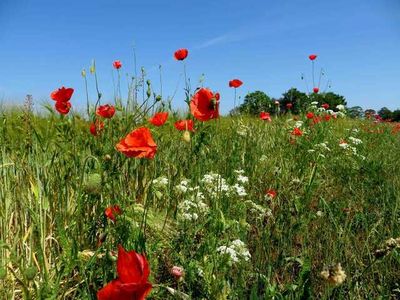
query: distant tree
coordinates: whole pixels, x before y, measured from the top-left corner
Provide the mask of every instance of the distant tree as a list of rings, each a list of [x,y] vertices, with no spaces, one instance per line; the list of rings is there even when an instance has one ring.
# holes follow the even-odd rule
[[[381,108],[378,112],[378,115],[384,120],[389,120],[393,118],[393,114],[391,110],[386,107]]]
[[[364,112],[365,117],[368,118],[372,116],[376,115],[376,111],[373,109],[366,109]]]
[[[256,91],[248,94],[244,97],[244,101],[243,102],[239,107],[239,111],[242,113],[247,113],[252,115],[256,115],[263,111],[273,112],[274,108],[274,104],[272,100],[268,95],[261,91]]]
[[[282,94],[282,98],[280,100],[281,110],[287,110],[287,104],[290,103],[292,104],[292,108],[290,110],[292,113],[297,114],[304,110],[308,106],[310,102],[310,98],[304,93],[299,91],[295,88],[292,88]]]
[[[314,94],[310,95],[311,101],[317,101],[319,104],[328,103],[331,109],[335,109],[337,105],[347,105],[347,103],[345,97],[332,92],[327,92],[329,93]]]
[[[400,122],[400,109],[398,109],[392,112],[392,121],[396,122]]]
[[[354,118],[362,118],[364,116],[364,112],[362,108],[363,107],[358,106],[354,106],[347,109],[347,113],[349,117]]]

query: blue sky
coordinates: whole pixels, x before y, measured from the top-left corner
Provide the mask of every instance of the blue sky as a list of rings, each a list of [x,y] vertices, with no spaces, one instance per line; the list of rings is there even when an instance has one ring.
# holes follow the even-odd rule
[[[25,94],[32,94],[37,103],[47,100],[51,91],[62,85],[75,88],[72,104],[77,107],[85,104],[84,85],[80,72],[82,68],[88,68],[92,59],[96,59],[100,88],[104,95],[103,102],[113,102],[112,60],[119,59],[123,62],[122,74],[133,73],[133,45],[136,49],[138,65],[145,68],[157,91],[159,87],[158,65],[162,64],[164,96],[172,95],[182,75],[182,64],[173,59],[173,53],[176,49],[184,47],[189,49],[189,56],[186,62],[189,75],[194,83],[205,73],[205,85],[221,93],[221,105],[224,113],[233,107],[233,92],[227,85],[230,79],[239,78],[245,83],[237,92],[243,97],[248,91],[261,90],[273,97],[278,97],[291,86],[306,91],[305,83],[300,78],[303,72],[311,82],[311,66],[307,56],[312,53],[318,54],[316,69],[323,67],[326,74],[322,81],[332,80],[331,90],[345,96],[350,106],[359,105],[365,108],[378,108],[386,106],[392,109],[400,107],[400,0],[384,0],[288,1],[252,0],[244,1],[222,0],[184,1],[180,0],[168,1],[101,0],[91,1],[73,0],[65,1],[43,0],[0,0],[0,102],[21,102]],[[176,107],[184,107],[182,80],[173,102]],[[93,101],[95,96],[92,78],[89,86]],[[122,87],[127,87],[125,78]]]

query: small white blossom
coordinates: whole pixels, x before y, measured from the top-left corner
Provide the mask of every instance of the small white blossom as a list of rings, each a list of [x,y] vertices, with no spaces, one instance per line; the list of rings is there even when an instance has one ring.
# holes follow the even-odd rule
[[[247,183],[249,180],[247,176],[239,175],[238,174],[237,181],[243,183]]]
[[[357,145],[362,144],[362,140],[354,137],[349,137],[349,139],[353,144]]]
[[[345,110],[345,106],[340,104],[335,107],[340,111],[344,111]]]

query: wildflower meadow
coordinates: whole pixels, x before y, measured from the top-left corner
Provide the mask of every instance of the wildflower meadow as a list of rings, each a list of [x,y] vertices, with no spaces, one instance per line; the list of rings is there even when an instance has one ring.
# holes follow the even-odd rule
[[[28,95],[24,106],[18,109],[2,109],[0,116],[0,299],[184,299],[399,299],[400,292],[400,123],[383,121],[378,115],[368,114],[362,118],[350,118],[347,105],[324,102],[324,88],[313,75],[312,87],[302,100],[294,99],[286,103],[272,101],[254,114],[238,109],[223,117],[218,106],[227,100],[240,107],[239,95],[246,83],[239,78],[228,79],[225,84],[231,88],[231,96],[223,99],[217,87],[189,79],[187,72],[190,68],[190,49],[178,49],[170,58],[181,67],[184,80],[184,110],[175,110],[168,98],[155,89],[143,70],[131,78],[126,96],[121,96],[121,72],[128,72],[122,60],[110,61],[110,68],[118,79],[113,99],[104,99],[98,82],[95,62],[81,72],[82,85],[78,87],[62,86],[48,92],[48,102],[39,113],[33,111],[34,100]],[[84,109],[75,109],[75,89],[84,89],[87,97]],[[314,67],[318,54],[303,58]],[[88,89],[88,81],[96,87],[95,91]]]

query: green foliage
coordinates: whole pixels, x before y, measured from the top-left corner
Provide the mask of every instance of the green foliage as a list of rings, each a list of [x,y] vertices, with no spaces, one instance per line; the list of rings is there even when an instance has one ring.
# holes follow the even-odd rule
[[[252,115],[256,115],[260,113],[262,111],[268,112],[272,112],[274,108],[274,104],[272,100],[268,95],[261,91],[256,91],[248,94],[244,97],[244,102],[239,107],[239,111],[242,113]]]
[[[337,105],[347,105],[347,103],[344,97],[340,95],[336,94],[332,92],[328,92],[326,93],[321,93],[315,94],[315,93],[310,95],[311,101],[317,101],[320,105],[324,103],[326,103],[330,105],[328,106],[332,109],[336,108]]]
[[[364,117],[364,110],[359,106],[355,106],[347,109],[347,113],[349,117],[354,118],[360,118]]]
[[[96,292],[108,282],[116,278],[115,265],[117,244],[145,253],[150,263],[153,288],[149,299],[317,299],[349,298],[360,299],[397,296],[400,262],[397,248],[376,259],[376,250],[385,247],[385,241],[400,236],[400,174],[399,133],[392,133],[391,124],[375,124],[370,120],[333,119],[313,125],[300,113],[304,136],[294,137],[289,134],[296,123],[287,116],[275,117],[270,124],[255,118],[225,118],[197,124],[189,142],[182,141],[182,133],[174,129],[172,118],[162,127],[150,128],[159,149],[153,161],[127,158],[115,150],[115,145],[126,132],[141,125],[119,113],[106,124],[103,132],[97,138],[90,135],[87,122],[75,115],[63,118],[53,115],[45,117],[29,115],[29,132],[17,112],[0,116],[0,176],[0,299],[96,299]],[[334,286],[321,279],[320,272],[327,267],[340,262],[347,276],[342,285]],[[119,205],[123,212],[114,222],[105,217],[104,212],[109,205]],[[179,281],[170,274],[171,266],[182,266],[186,274]],[[238,261],[234,261],[221,247],[236,249]],[[272,199],[264,196],[267,189],[275,189],[278,195]],[[168,184],[160,185],[153,180],[165,176]],[[338,144],[346,140],[352,148],[346,149]],[[238,171],[249,180],[239,181]],[[241,195],[237,191],[238,186],[245,190]],[[25,145],[29,137],[30,147]],[[251,256],[246,257],[246,248]]]
[[[311,102],[309,97],[304,93],[299,91],[295,88],[291,88],[286,92],[282,94],[282,98],[279,100],[280,102],[281,109],[285,110],[288,103],[292,104],[291,112],[295,114],[299,114],[301,112],[305,111]]]

